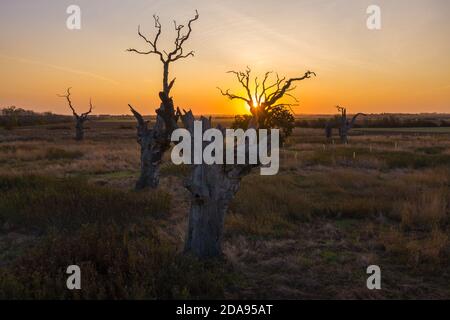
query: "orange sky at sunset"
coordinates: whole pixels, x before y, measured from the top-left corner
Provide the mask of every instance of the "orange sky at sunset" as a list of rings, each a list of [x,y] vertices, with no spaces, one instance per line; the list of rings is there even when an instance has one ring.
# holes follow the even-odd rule
[[[317,77],[301,82],[294,94],[300,101],[300,106],[294,108],[296,113],[311,114],[334,113],[336,104],[347,106],[350,112],[356,111],[370,113],[393,112],[413,113],[420,112],[450,112],[450,42],[449,1],[393,0],[376,1],[382,11],[382,30],[372,31],[366,27],[366,8],[375,1],[356,0],[323,1],[289,0],[284,1],[266,0],[237,1],[195,0],[180,1],[170,0],[137,0],[125,1],[83,0],[75,1],[23,0],[19,1],[1,1],[0,7],[0,107],[14,105],[27,109],[69,114],[65,101],[57,96],[71,86],[75,106],[81,111],[88,108],[89,96],[93,99],[96,114],[129,114],[128,103],[135,105],[141,112],[151,114],[158,105],[158,94],[162,81],[162,66],[157,55],[142,56],[126,52],[128,47],[146,50],[145,42],[137,36],[137,26],[141,23],[141,30],[152,39],[154,32],[152,16],[155,12],[160,16],[163,29],[161,48],[172,49],[174,34],[172,19],[183,22],[193,16],[196,8],[201,13],[185,49],[195,51],[195,57],[179,61],[172,66],[171,77],[176,77],[177,81],[172,92],[176,105],[185,108],[192,108],[196,114],[233,114],[247,112],[242,102],[232,102],[222,97],[216,87],[228,88],[237,93],[242,93],[232,75],[226,74],[227,70],[243,70],[248,65],[259,75],[272,70],[288,77],[302,76],[307,70],[316,71]],[[66,8],[75,2],[82,9],[82,29],[71,31],[66,28]]]

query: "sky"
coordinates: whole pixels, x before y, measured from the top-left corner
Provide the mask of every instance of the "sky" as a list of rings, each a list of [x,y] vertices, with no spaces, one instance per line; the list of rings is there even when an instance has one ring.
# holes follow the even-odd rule
[[[151,40],[155,33],[152,15],[158,14],[163,27],[160,48],[168,50],[172,49],[175,34],[173,20],[183,23],[199,11],[200,19],[194,24],[191,37],[186,44],[186,50],[195,50],[195,57],[177,61],[171,68],[171,77],[177,78],[172,94],[176,105],[186,109],[190,108],[197,114],[241,114],[249,111],[242,101],[230,101],[220,95],[217,87],[243,93],[233,77],[225,72],[232,70],[243,70],[248,66],[252,68],[254,74],[262,76],[267,71],[273,71],[289,78],[301,76],[308,70],[316,72],[318,77],[302,81],[294,93],[300,104],[293,109],[298,114],[328,114],[336,112],[335,105],[346,106],[350,112],[383,113],[450,112],[450,0],[220,0],[0,0],[0,108],[12,105],[41,112],[70,113],[65,100],[57,96],[71,86],[74,106],[81,112],[87,111],[91,96],[97,114],[129,114],[128,103],[132,104],[143,113],[152,114],[159,105],[158,94],[162,85],[162,64],[156,55],[137,55],[125,51],[131,47],[142,50],[149,48],[137,34],[137,25]],[[66,27],[67,7],[74,4],[81,8],[81,30],[70,30]],[[374,4],[381,8],[381,30],[367,29],[367,7]]]

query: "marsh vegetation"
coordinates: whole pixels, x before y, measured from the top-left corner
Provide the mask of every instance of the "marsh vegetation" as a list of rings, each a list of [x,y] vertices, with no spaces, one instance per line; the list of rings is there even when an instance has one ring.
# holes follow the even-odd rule
[[[182,185],[190,171],[184,166],[176,166],[167,161],[162,165],[160,186],[155,191],[133,192],[140,170],[139,145],[135,143],[135,128],[129,121],[92,121],[88,125],[89,133],[82,142],[73,141],[73,128],[63,125],[54,125],[0,130],[0,298],[157,298],[281,298],[294,299],[317,298],[449,298],[450,218],[450,132],[401,131],[386,129],[382,132],[353,129],[349,134],[350,145],[327,141],[321,129],[295,128],[281,152],[281,170],[279,175],[264,177],[255,172],[245,178],[225,218],[223,258],[204,261],[183,254],[191,195]],[[74,293],[65,288],[65,267],[75,263],[83,268],[84,290]],[[378,264],[383,271],[383,290],[371,293],[365,286],[367,265]],[[212,119],[229,126],[231,119]]]

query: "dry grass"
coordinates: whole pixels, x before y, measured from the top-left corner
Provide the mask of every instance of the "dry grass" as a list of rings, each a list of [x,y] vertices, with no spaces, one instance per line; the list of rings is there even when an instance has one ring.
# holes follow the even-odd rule
[[[405,228],[420,228],[431,229],[436,226],[438,226],[448,218],[448,202],[447,204],[448,192],[445,188],[441,190],[425,190],[420,192],[416,196],[398,204],[398,209],[400,213],[402,226]]]
[[[449,257],[449,244],[448,233],[436,227],[435,227],[429,232],[421,235],[405,233],[397,229],[392,229],[381,236],[381,241],[386,248],[387,252],[401,261],[411,266],[418,268],[418,267],[430,273],[435,272],[440,269],[446,268]]]

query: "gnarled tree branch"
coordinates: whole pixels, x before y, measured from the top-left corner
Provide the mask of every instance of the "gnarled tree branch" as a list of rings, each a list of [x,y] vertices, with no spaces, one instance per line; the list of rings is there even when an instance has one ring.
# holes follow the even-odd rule
[[[177,36],[174,42],[176,47],[168,53],[164,50],[158,49],[158,41],[162,33],[162,26],[159,20],[159,16],[153,16],[157,32],[153,40],[149,40],[149,38],[143,34],[141,32],[140,26],[138,26],[138,35],[150,46],[150,50],[144,51],[132,48],[127,49],[127,51],[145,55],[156,54],[160,59],[164,66],[163,81],[163,91],[168,97],[176,79],[174,79],[169,82],[169,66],[172,62],[192,56],[194,56],[194,51],[192,51],[185,53],[183,46],[190,36],[192,32],[192,24],[200,18],[197,9],[194,18],[190,19],[187,25],[187,32],[182,32],[186,29],[184,25],[178,25],[175,21],[174,23]]]
[[[281,78],[276,73],[276,79],[271,82],[270,78],[273,73],[272,71],[266,72],[261,82],[257,76],[253,81],[251,78],[251,70],[248,66],[245,71],[229,71],[228,73],[234,74],[241,87],[245,89],[246,95],[240,95],[233,93],[229,89],[225,91],[218,87],[221,94],[231,100],[242,100],[249,106],[252,116],[256,119],[260,128],[273,128],[276,122],[290,123],[294,121],[292,107],[299,104],[284,102],[281,100],[286,97],[290,98],[298,103],[298,99],[290,93],[297,88],[292,84],[312,77],[317,75],[314,72],[308,71],[301,77],[286,79],[285,77]],[[291,125],[282,133],[288,135],[293,130]],[[249,86],[254,82],[254,87]]]
[[[89,104],[90,107],[88,111],[79,115],[76,111],[72,103],[70,96],[71,96],[71,91],[70,93],[71,88],[69,87],[66,94],[64,95],[58,95],[59,97],[66,98],[67,101],[70,109],[72,110],[74,117],[76,121],[76,140],[83,140],[84,136],[84,122],[88,120],[89,113],[90,115],[93,109],[92,100],[93,99],[90,99]]]

